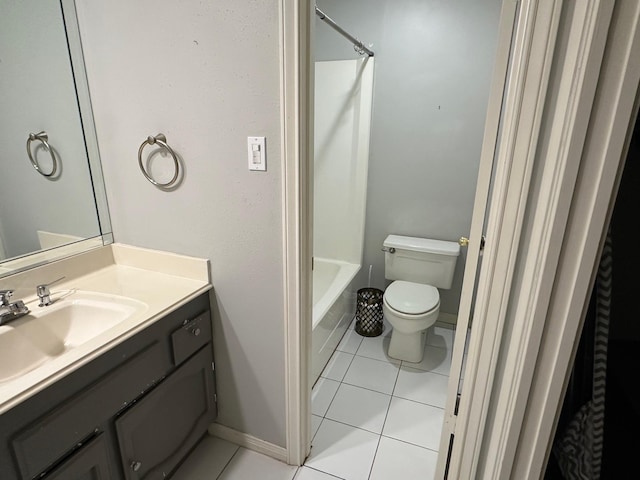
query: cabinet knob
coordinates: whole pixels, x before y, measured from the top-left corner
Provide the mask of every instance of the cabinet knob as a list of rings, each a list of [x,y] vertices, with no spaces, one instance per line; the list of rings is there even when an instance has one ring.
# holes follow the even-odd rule
[[[196,327],[192,329],[191,332],[194,336],[199,336],[201,332],[200,328]]]
[[[142,465],[141,462],[137,461],[133,461],[130,466],[130,467],[132,471],[136,472],[140,469]]]

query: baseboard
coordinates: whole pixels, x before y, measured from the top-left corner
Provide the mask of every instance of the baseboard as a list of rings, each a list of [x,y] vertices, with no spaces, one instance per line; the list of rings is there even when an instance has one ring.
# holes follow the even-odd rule
[[[211,423],[208,429],[209,434],[248,449],[268,456],[285,463],[287,462],[288,457],[286,448],[275,445],[247,434],[217,423]]]
[[[446,313],[440,312],[438,318],[436,322],[436,325],[440,324],[440,326],[448,327],[451,328],[452,326],[455,327],[457,323],[457,315],[455,314]]]

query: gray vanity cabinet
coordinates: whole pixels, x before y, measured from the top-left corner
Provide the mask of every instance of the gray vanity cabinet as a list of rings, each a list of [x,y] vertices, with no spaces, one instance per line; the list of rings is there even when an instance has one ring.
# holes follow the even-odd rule
[[[215,389],[208,292],[204,293],[151,325],[0,416],[0,480],[149,480],[167,478],[206,432],[208,425],[216,418]]]

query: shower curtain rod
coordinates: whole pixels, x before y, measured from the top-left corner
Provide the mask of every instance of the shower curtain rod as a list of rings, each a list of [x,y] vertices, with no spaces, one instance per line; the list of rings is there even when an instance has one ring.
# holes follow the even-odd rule
[[[315,12],[318,17],[325,22],[339,33],[345,37],[353,43],[355,51],[362,55],[366,54],[371,57],[374,56],[374,52],[368,48],[358,39],[350,34],[337,24],[321,10],[315,5]]]

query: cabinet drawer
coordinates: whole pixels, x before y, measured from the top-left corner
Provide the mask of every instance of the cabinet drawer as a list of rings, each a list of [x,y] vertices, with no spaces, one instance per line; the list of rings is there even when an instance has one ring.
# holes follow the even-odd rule
[[[13,448],[20,472],[24,478],[33,478],[66,454],[96,430],[103,421],[128,404],[162,377],[167,369],[166,351],[157,342],[152,344],[104,377],[81,394],[68,400],[66,404],[46,414],[17,435],[12,442]]]
[[[102,434],[93,439],[70,457],[48,475],[46,476],[46,480],[112,480],[114,477],[110,470],[108,452],[108,447]]]
[[[174,365],[179,365],[211,340],[211,322],[208,310],[191,320],[185,321],[183,326],[176,330],[171,335]]]

